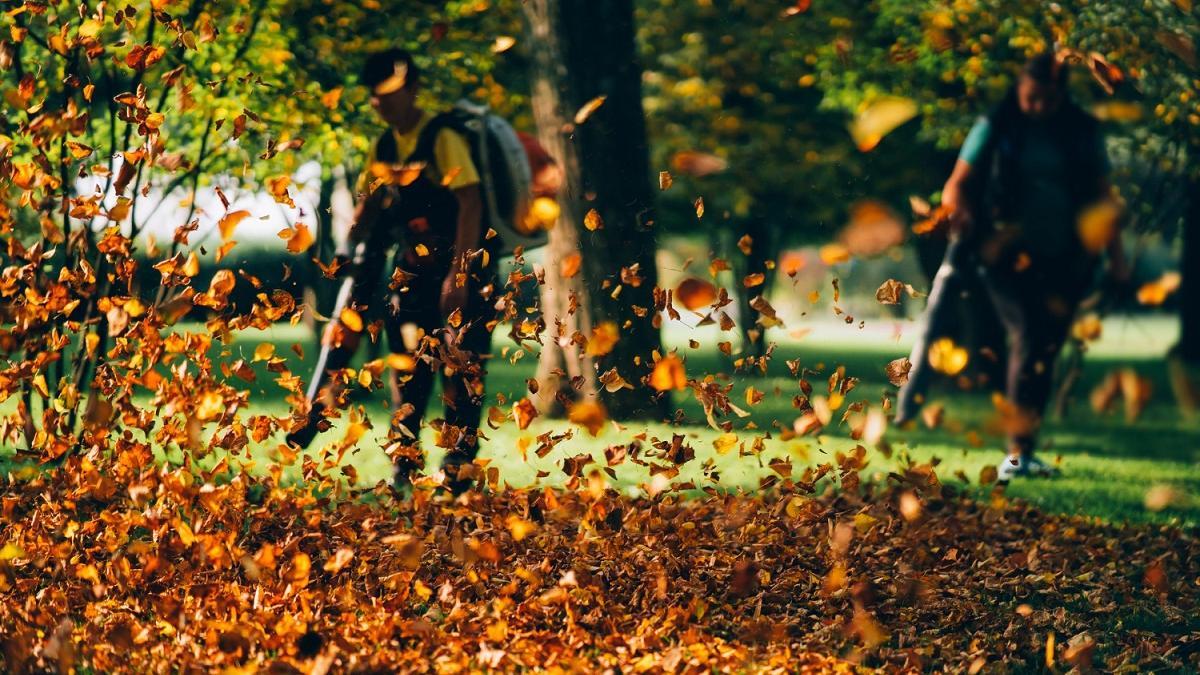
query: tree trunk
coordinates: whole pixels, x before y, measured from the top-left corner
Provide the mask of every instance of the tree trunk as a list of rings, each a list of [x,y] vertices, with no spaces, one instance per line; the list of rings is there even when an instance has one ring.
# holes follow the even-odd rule
[[[539,390],[532,399],[542,414],[559,415],[564,412],[564,401],[595,398],[597,394],[597,375],[593,359],[571,339],[576,333],[589,337],[592,328],[589,295],[585,284],[586,272],[581,271],[571,278],[564,278],[559,262],[580,250],[578,225],[584,217],[580,200],[572,198],[568,187],[567,193],[558,196],[562,210],[558,221],[550,231],[544,253],[544,283],[540,288],[540,306],[546,328],[541,337],[542,343],[536,375]],[[567,175],[578,175],[578,157],[564,134],[571,111],[567,110],[560,92],[561,83],[567,79],[558,34],[554,29],[557,11],[553,0],[529,0],[523,4],[527,32],[532,49],[531,73],[532,105],[538,139]],[[572,381],[583,383],[579,390],[572,386]]]
[[[559,97],[558,115],[538,120],[544,136],[565,136],[562,145],[566,187],[563,214],[576,227],[586,212],[594,208],[604,224],[601,230],[579,234],[592,318],[597,322],[613,322],[620,336],[611,353],[597,359],[600,372],[614,367],[625,380],[635,384],[649,371],[652,351],[662,349],[652,294],[657,282],[652,214],[654,201],[641,96],[641,69],[636,60],[632,0],[581,2],[562,0],[529,0],[523,4],[532,28],[542,67],[535,66],[542,81],[535,85],[535,98],[552,90]],[[605,394],[604,400],[613,417],[662,416],[668,401],[645,386]],[[580,123],[554,124],[602,95],[604,102]],[[558,52],[556,61],[547,61],[543,40],[553,42]],[[558,266],[562,258],[546,257],[546,268]]]
[[[755,216],[745,221],[741,230],[729,233],[724,239],[728,244],[723,254],[731,263],[734,278],[729,291],[735,297],[738,315],[738,328],[741,338],[741,348],[743,356],[759,358],[765,355],[767,344],[763,327],[755,322],[759,313],[750,306],[754,296],[767,294],[775,279],[775,270],[767,268],[767,263],[776,253],[774,233],[768,225],[766,219],[760,216]],[[746,276],[758,273],[764,274],[764,283],[747,289],[744,283]],[[743,234],[751,238],[749,253],[744,253],[737,244]],[[752,375],[762,373],[756,369],[748,369],[745,374]]]
[[[1178,403],[1185,416],[1193,418],[1200,414],[1200,175],[1189,167],[1190,174],[1186,183],[1188,203],[1183,222],[1180,267],[1182,278],[1179,296],[1180,306],[1180,333],[1178,343],[1172,350],[1169,360],[1170,381]],[[1193,148],[1192,157],[1200,156],[1200,151]]]

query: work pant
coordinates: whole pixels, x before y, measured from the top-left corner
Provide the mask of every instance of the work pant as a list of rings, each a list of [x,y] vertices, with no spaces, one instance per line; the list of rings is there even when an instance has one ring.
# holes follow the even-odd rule
[[[496,256],[491,254],[489,264],[473,263],[467,279],[466,303],[451,326],[439,308],[442,286],[450,267],[449,255],[438,255],[438,262],[421,264],[410,249],[402,247],[392,268],[403,272],[390,275],[391,283],[383,284],[385,264],[395,243],[384,233],[361,244],[356,248],[351,277],[344,280],[333,316],[337,320],[343,308],[351,306],[383,308],[381,312],[369,312],[382,317],[390,351],[411,357],[411,370],[398,373],[390,369],[393,418],[389,436],[399,445],[394,455],[398,475],[406,476],[424,464],[418,442],[421,423],[433,390],[435,370],[442,373],[444,411],[438,443],[448,450],[444,461],[452,480],[462,466],[470,464],[478,452],[478,433],[484,397],[485,357],[490,349],[497,287]],[[307,395],[311,405],[308,426],[288,438],[304,447],[310,443],[326,407],[327,397],[322,395],[331,374],[348,366],[357,347],[357,335],[337,345],[324,345]],[[413,324],[419,337],[414,345],[405,345],[403,326]]]
[[[1090,281],[1090,275],[1077,258],[1056,267],[1052,262],[1036,265],[1019,272],[1006,268],[984,270],[983,278],[994,307],[1007,335],[1008,349],[1005,389],[1009,409],[1001,411],[1007,434],[1010,453],[1028,456],[1033,453],[1037,434],[1052,392],[1055,364],[1071,328],[1076,311]]]

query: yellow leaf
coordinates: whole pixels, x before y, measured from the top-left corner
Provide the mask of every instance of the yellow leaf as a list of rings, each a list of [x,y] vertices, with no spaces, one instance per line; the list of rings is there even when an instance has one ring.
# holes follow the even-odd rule
[[[334,555],[325,562],[323,566],[324,571],[332,573],[337,573],[342,569],[353,559],[354,555],[353,549],[346,547],[341,547],[336,551]]]
[[[400,353],[391,353],[386,358],[387,365],[398,372],[411,372],[415,367],[416,363],[414,358],[408,354]]]
[[[865,533],[871,529],[878,521],[878,519],[865,513],[859,513],[854,516],[854,527],[860,534]]]
[[[25,554],[24,549],[14,543],[8,542],[0,550],[0,562],[6,562],[17,558],[24,557]]]
[[[266,184],[269,193],[274,197],[275,201],[294,207],[294,202],[290,196],[288,189],[292,179],[288,176],[275,176],[267,179]]]
[[[193,531],[187,523],[179,519],[174,519],[173,525],[181,540],[185,546],[190,546],[195,542],[196,538]]]
[[[43,398],[49,398],[48,388],[46,379],[44,373],[38,373],[33,379],[32,383],[34,387]]]
[[[130,211],[132,200],[126,197],[119,197],[116,204],[107,211],[107,216],[110,221],[117,222],[124,220],[128,215]]]
[[[850,260],[850,252],[846,247],[840,244],[832,243],[821,247],[819,255],[823,263],[831,266],[837,264],[846,262]]]
[[[575,277],[580,269],[582,261],[582,256],[580,252],[575,251],[563,258],[560,262],[560,274],[562,278],[567,279]]]
[[[931,367],[938,371],[950,376],[958,375],[966,366],[969,359],[969,353],[967,349],[956,345],[951,338],[940,338],[929,346],[928,354]]]
[[[344,308],[339,315],[339,320],[343,326],[352,331],[358,333],[363,331],[364,324],[360,314],[352,308]]]
[[[337,108],[343,90],[343,86],[338,86],[322,94],[321,99],[322,105],[331,110]]]
[[[737,445],[738,437],[733,433],[724,433],[712,442],[718,454],[723,454],[727,453]]]
[[[849,132],[859,150],[865,152],[874,149],[884,137],[892,131],[917,115],[918,111],[916,103],[908,98],[892,96],[885,96],[876,99],[866,106],[849,125]]]
[[[514,541],[520,541],[539,528],[535,523],[525,520],[514,514],[510,514],[505,520]]]
[[[195,277],[199,272],[199,259],[194,251],[190,252],[183,266],[180,271],[181,274],[188,277]]]
[[[604,104],[607,96],[601,95],[589,101],[579,108],[574,117],[574,121],[576,125],[582,124],[598,109]]]
[[[274,355],[275,349],[275,343],[265,342],[259,344],[255,349],[252,360],[255,362],[265,361],[270,359]]]

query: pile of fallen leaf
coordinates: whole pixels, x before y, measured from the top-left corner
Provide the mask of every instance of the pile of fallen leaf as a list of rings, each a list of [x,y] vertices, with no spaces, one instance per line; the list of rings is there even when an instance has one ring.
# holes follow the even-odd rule
[[[0,671],[60,671],[382,672],[400,670],[551,669],[620,672],[738,670],[825,671],[911,668],[968,671],[1042,668],[1200,669],[1200,549],[1194,534],[1162,526],[1115,527],[1090,518],[1051,516],[994,494],[990,503],[968,498],[939,483],[928,467],[914,466],[874,484],[815,491],[810,484],[786,482],[764,496],[709,494],[629,498],[606,486],[598,472],[578,491],[533,490],[468,495],[458,501],[426,491],[398,501],[383,488],[347,496],[240,474],[215,475],[91,454],[44,473],[4,478],[0,500]]]

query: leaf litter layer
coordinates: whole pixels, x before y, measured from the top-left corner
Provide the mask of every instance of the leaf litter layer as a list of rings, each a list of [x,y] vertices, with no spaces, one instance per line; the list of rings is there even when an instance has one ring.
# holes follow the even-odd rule
[[[396,500],[384,488],[340,498],[242,473],[209,482],[185,468],[142,468],[93,453],[23,481],[7,477],[0,503],[0,663],[5,671],[194,672],[355,672],[476,670],[480,668],[626,672],[932,670],[983,672],[1044,668],[1196,669],[1200,667],[1199,548],[1194,533],[1163,526],[1113,526],[1090,518],[1047,515],[997,494],[986,504],[940,484],[926,464],[890,476],[886,485],[858,486],[844,469],[841,490],[814,491],[811,482],[788,483],[764,496],[709,494],[689,499],[675,492],[631,499],[605,486],[597,473],[581,491],[516,490],[470,495],[456,502],[421,489],[409,500]]]

